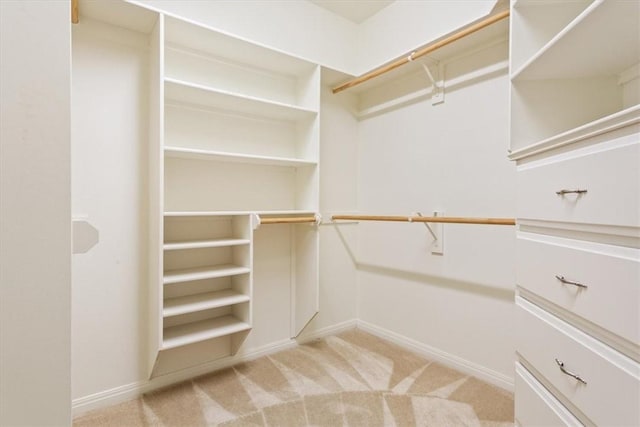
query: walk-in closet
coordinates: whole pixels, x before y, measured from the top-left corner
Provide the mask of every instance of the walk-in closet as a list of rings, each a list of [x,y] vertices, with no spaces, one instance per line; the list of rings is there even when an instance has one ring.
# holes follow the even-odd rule
[[[21,0],[0,1],[1,176],[0,426],[413,426],[640,426],[640,0],[340,0]]]

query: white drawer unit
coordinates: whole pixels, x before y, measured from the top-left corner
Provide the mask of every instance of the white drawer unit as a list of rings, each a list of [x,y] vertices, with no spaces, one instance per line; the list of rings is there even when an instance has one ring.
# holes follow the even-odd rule
[[[625,339],[637,347],[640,342],[640,249],[629,248],[524,232],[519,232],[517,243],[518,252],[517,263],[517,285]]]
[[[578,408],[587,418],[585,422],[603,426],[640,426],[640,412],[638,408],[640,400],[640,364],[616,351],[522,298],[517,297],[517,319],[520,330],[517,347],[522,363],[533,366],[548,383],[550,387]]]
[[[583,424],[571,414],[571,412],[565,407],[541,384],[520,363],[516,363],[515,388],[515,393],[520,397],[515,401],[517,418],[516,423],[523,426],[582,426]]]
[[[637,132],[632,132],[616,139],[582,149],[549,157],[518,166],[518,218],[589,224],[602,224],[634,227],[638,224],[640,216],[640,193],[637,186],[640,181],[640,138]]]
[[[583,425],[594,426],[640,426],[640,92],[637,87],[640,82],[640,2],[609,0],[511,0],[510,91],[510,158],[517,161],[517,273],[515,416],[519,426]]]

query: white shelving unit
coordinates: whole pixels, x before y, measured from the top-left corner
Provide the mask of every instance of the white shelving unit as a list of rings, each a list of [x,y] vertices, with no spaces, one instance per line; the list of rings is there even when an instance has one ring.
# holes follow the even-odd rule
[[[266,216],[315,214],[319,207],[319,131],[320,69],[317,65],[236,38],[199,24],[159,14],[151,45],[152,72],[151,93],[152,127],[150,164],[153,217],[151,221],[151,313],[154,332],[151,358],[163,357],[173,369],[188,361],[193,352],[188,346],[203,343],[214,358],[236,353],[253,327],[253,291],[256,280],[261,287],[290,285],[290,298],[281,303],[291,309],[291,337],[297,335],[318,311],[318,271],[319,241],[317,228],[307,224],[270,226],[269,237],[280,252],[263,249],[255,253],[256,214]],[[254,257],[268,265],[272,256],[278,264],[287,256],[289,268],[258,276],[254,270]],[[193,358],[201,364],[203,355]]]
[[[216,338],[228,338],[251,330],[252,270],[252,221],[250,215],[214,215],[184,216],[174,215],[164,218],[163,292],[164,296],[162,309],[163,335],[161,351]],[[241,340],[235,339],[236,347],[231,350],[236,351]]]
[[[640,88],[638,81],[640,58],[640,45],[638,41],[640,14],[640,3],[635,1],[598,0],[592,1],[530,1],[520,0],[512,5],[511,112],[511,150],[514,157],[524,148],[608,117],[616,117],[620,113],[633,108],[640,102]]]
[[[511,158],[517,161],[517,238],[516,353],[515,416],[517,426],[560,424],[601,425],[639,425],[640,373],[640,327],[629,319],[639,318],[637,277],[640,272],[640,205],[639,201],[640,117],[640,1],[595,0],[561,1],[520,0],[512,2],[511,27]],[[609,396],[617,395],[613,405]]]

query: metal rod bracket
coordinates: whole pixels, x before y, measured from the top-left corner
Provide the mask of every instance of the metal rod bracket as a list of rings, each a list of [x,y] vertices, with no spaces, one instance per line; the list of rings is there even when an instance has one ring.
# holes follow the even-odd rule
[[[436,105],[440,104],[444,102],[444,84],[443,80],[444,76],[444,64],[437,61],[435,63],[435,77],[427,65],[423,62],[421,62],[422,67],[426,74],[432,85],[432,90],[431,97],[432,105]]]

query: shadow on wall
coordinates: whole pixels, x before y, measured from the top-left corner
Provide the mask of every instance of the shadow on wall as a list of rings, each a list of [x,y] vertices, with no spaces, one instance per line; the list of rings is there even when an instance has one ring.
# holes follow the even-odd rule
[[[356,263],[358,270],[380,275],[390,276],[399,279],[427,284],[434,287],[453,289],[464,292],[476,294],[496,299],[513,302],[515,298],[515,290],[494,287],[478,283],[459,280],[446,277],[427,274],[397,269],[383,266],[360,263]]]
[[[353,248],[349,244],[341,230],[341,227],[348,226],[353,226],[357,223],[344,223],[340,224],[333,224],[335,230],[344,246],[346,251],[357,270],[380,275],[392,277],[403,280],[427,284],[434,287],[458,290],[458,291],[476,294],[495,299],[506,301],[513,302],[515,298],[515,290],[496,287],[478,283],[454,279],[446,277],[398,269],[384,266],[362,263],[358,261]]]

